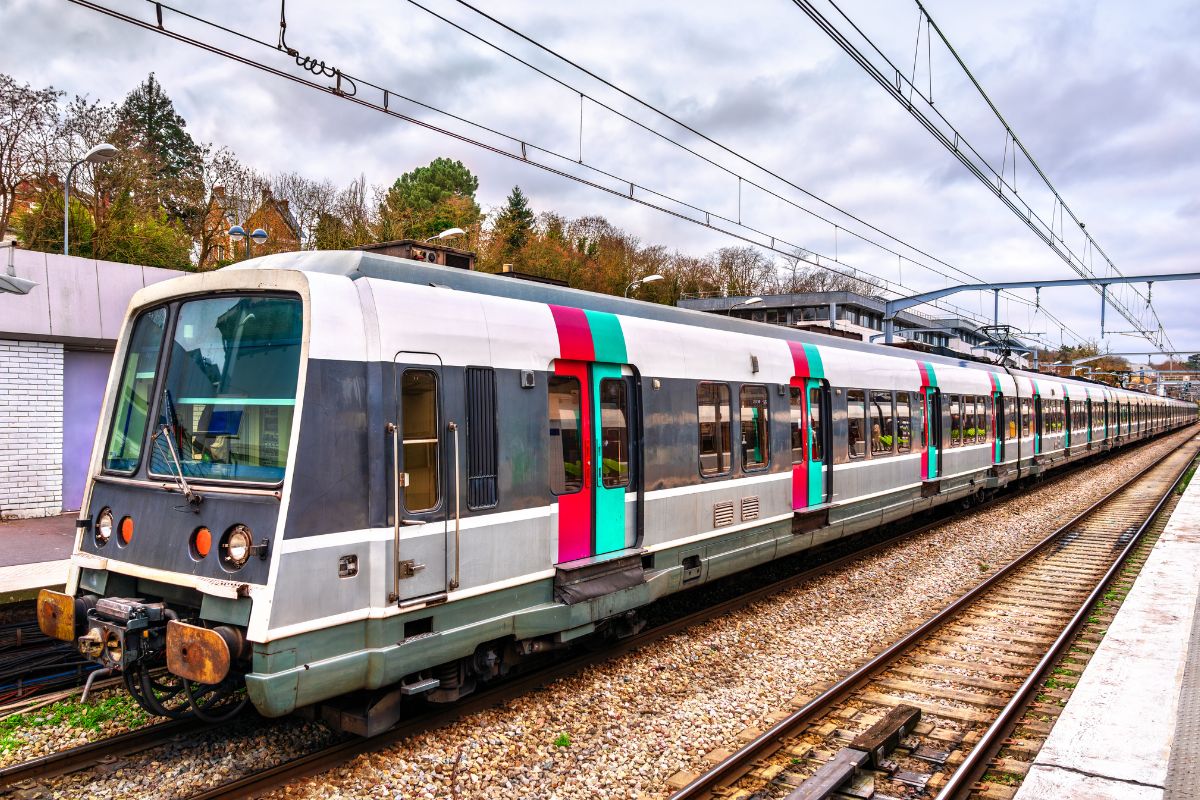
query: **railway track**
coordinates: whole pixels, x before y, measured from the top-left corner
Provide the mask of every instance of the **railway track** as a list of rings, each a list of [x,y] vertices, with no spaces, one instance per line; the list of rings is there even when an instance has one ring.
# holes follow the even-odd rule
[[[677,791],[672,800],[702,798],[815,800],[839,793],[862,797],[889,798],[934,797],[947,800],[968,796],[1013,727],[1034,702],[1037,714],[1052,718],[1062,709],[1057,703],[1036,701],[1047,675],[1164,504],[1200,448],[1200,440],[1194,438],[1140,472],[909,634]]]
[[[806,562],[826,558],[815,566],[672,619],[597,652],[585,652],[524,676],[512,678],[448,707],[436,706],[426,709],[375,737],[344,739],[308,754],[187,796],[191,800],[257,796],[295,780],[335,767],[362,753],[375,751],[523,694],[589,666],[619,656],[700,623],[760,601],[948,522],[965,513],[943,513],[926,523],[883,537],[867,533],[807,554]],[[126,757],[172,742],[186,746],[188,738],[212,732],[213,727],[191,719],[153,724],[154,725],[0,769],[0,797],[8,797],[13,790],[37,793],[43,779],[102,766],[108,769]],[[1064,480],[1090,465],[1084,461],[1041,483],[1044,487]],[[1011,490],[970,508],[966,513],[982,510],[1012,497]],[[861,548],[863,540],[874,542]],[[716,591],[718,584],[707,589]]]

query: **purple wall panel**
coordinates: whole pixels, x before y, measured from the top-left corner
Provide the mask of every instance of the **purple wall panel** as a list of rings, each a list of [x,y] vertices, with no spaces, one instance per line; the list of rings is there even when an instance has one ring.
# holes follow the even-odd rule
[[[101,405],[112,359],[112,353],[67,350],[64,354],[63,405],[63,511],[75,511],[80,509]]]

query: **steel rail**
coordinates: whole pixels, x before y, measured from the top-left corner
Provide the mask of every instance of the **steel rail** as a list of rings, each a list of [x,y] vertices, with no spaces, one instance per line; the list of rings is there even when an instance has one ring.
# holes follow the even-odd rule
[[[1120,554],[1086,598],[1072,618],[994,722],[983,734],[937,795],[936,800],[951,800],[965,795],[986,770],[991,759],[1038,691],[1050,668],[1059,660],[1113,580],[1124,567],[1129,557],[1169,500],[1181,480],[1195,461],[1195,454],[1184,463],[1152,510],[1140,525]]]
[[[102,759],[134,752],[163,744],[164,738],[176,736],[215,728],[191,718],[165,721],[65,750],[49,754],[21,763],[0,768],[0,793],[18,783],[40,777],[55,776],[85,768]]]
[[[777,746],[781,739],[800,725],[814,719],[833,704],[845,698],[928,635],[956,617],[977,598],[1040,553],[1043,549],[1124,492],[1177,451],[1173,450],[1141,470],[1011,561],[1001,569],[945,607],[934,616],[807,703],[757,736],[728,758],[710,768],[670,796],[670,800],[690,800],[709,795],[718,785],[743,773],[747,766]],[[1155,509],[1155,514],[1178,482],[1178,475]]]

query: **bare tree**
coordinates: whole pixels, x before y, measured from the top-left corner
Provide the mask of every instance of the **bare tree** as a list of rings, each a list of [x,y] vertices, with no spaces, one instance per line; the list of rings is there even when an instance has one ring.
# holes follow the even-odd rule
[[[315,249],[315,229],[319,219],[333,211],[338,193],[336,186],[329,180],[318,181],[307,178],[295,172],[286,172],[275,175],[271,178],[271,187],[273,195],[276,199],[287,201],[289,209],[296,221],[299,228],[302,249]]]
[[[862,274],[841,265],[833,267],[821,265],[818,256],[804,249],[797,249],[794,253],[782,257],[782,262],[775,274],[773,291],[782,293],[837,292],[851,292],[870,297],[882,297],[882,288],[879,280]]]
[[[57,100],[63,93],[52,88],[34,89],[27,84],[19,85],[8,75],[0,73],[0,236],[7,230],[18,190],[24,182],[33,181],[44,174],[47,163],[53,160],[51,154],[58,125]]]

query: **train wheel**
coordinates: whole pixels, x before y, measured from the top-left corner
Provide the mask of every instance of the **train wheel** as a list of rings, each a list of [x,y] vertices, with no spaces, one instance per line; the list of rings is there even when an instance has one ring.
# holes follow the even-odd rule
[[[190,681],[184,681],[183,691],[186,695],[188,704],[192,712],[198,719],[210,723],[217,723],[227,721],[239,713],[249,700],[244,685],[233,675],[216,684],[203,684]]]
[[[155,675],[155,669],[148,665],[139,663],[123,671],[123,678],[127,690],[134,698],[138,705],[149,713],[173,719],[177,719],[187,716],[189,712],[188,700],[184,690],[184,680],[163,670],[159,675]]]

